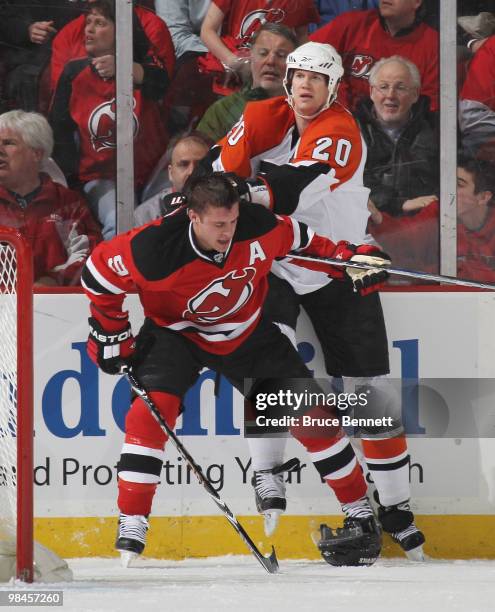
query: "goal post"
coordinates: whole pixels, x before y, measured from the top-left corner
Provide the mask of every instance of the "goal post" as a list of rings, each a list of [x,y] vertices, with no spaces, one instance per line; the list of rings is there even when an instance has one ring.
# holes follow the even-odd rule
[[[0,335],[2,348],[0,352],[0,479],[0,536],[8,546],[13,543],[16,557],[16,577],[26,582],[33,582],[33,354],[33,260],[30,245],[17,229],[0,226]]]

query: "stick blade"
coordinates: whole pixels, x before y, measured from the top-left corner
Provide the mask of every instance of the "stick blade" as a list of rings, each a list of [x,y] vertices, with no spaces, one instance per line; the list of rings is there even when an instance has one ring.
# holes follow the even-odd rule
[[[279,566],[274,547],[272,545],[272,551],[269,556],[265,556],[261,555],[257,557],[260,562],[268,573],[273,574],[277,573],[279,570]]]

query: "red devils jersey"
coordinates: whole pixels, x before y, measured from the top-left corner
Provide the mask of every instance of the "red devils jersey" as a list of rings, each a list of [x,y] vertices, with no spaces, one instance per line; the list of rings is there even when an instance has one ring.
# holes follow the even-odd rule
[[[418,269],[437,272],[439,265],[439,202],[434,202],[411,217],[392,217],[384,213],[382,224],[370,224],[371,233],[381,245],[392,257],[399,267]],[[459,277],[485,282],[495,283],[495,209],[489,206],[487,216],[480,229],[470,230],[459,221],[457,231],[457,272]]]
[[[102,238],[98,223],[94,220],[89,208],[80,194],[52,181],[47,175],[42,174],[40,186],[27,204],[23,207],[12,193],[0,186],[0,224],[18,229],[30,244],[33,252],[34,280],[47,275],[52,278],[60,285],[75,285],[79,283],[80,275],[86,256]],[[84,246],[78,254],[74,253],[72,257],[70,251],[71,245],[70,236],[72,236]]]
[[[355,11],[344,13],[313,33],[310,37],[312,41],[331,44],[341,54],[346,73],[344,84],[339,92],[339,98],[348,108],[355,109],[360,99],[369,96],[369,73],[374,64],[381,58],[400,55],[415,63],[420,73],[422,86],[421,93],[428,96],[431,101],[431,110],[436,111],[439,107],[438,93],[439,89],[439,39],[438,32],[423,22],[407,32],[394,37],[384,29],[377,9],[369,11]]]
[[[84,183],[94,179],[115,179],[116,137],[115,79],[104,80],[96,73],[87,59],[71,61],[66,67],[61,77],[54,97],[50,118],[51,124],[54,130],[55,144],[54,156],[67,177],[76,173],[79,180]],[[134,136],[135,181],[137,186],[143,185],[163,153],[166,136],[161,117],[158,102],[147,98],[143,94],[143,88],[135,88],[134,93],[133,128]],[[78,133],[79,141],[77,150],[73,137],[74,132]]]
[[[51,87],[54,91],[66,64],[72,60],[85,57],[87,55],[84,42],[85,15],[81,15],[66,25],[53,39],[50,69]],[[157,64],[166,67],[170,80],[172,77],[175,60],[175,53],[172,40],[166,23],[150,10],[137,5],[134,10],[149,41],[151,47],[150,54],[155,60]]]
[[[463,145],[466,149],[476,150],[480,147],[488,149],[480,157],[492,157],[493,142],[495,138],[495,36],[491,36],[476,53],[470,63],[468,72],[461,92],[459,110],[459,122],[462,135]]]
[[[282,23],[289,27],[293,28],[319,22],[320,18],[312,0],[212,0],[226,16],[221,34],[243,39],[248,38],[266,21]]]
[[[236,349],[253,331],[261,316],[261,310],[267,291],[267,277],[274,259],[293,251],[329,256],[336,246],[330,241],[316,235],[306,226],[288,217],[277,216],[259,205],[241,204],[236,231],[226,256],[217,259],[203,252],[196,245],[191,224],[184,207],[160,220],[103,242],[94,250],[85,267],[82,282],[88,296],[100,312],[110,318],[123,319],[122,305],[126,293],[133,290],[138,291],[145,315],[159,325],[183,334],[206,351],[218,354],[226,354]],[[307,262],[308,266],[334,273],[330,265]]]

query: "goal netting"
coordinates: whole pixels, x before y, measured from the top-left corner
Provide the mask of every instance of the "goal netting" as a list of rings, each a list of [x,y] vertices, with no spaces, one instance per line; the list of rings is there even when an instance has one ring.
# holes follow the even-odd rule
[[[71,574],[66,563],[46,548],[34,543],[33,536],[33,321],[32,292],[33,282],[31,249],[16,229],[0,227],[0,581],[4,582],[16,577],[26,582],[60,580],[70,580]]]

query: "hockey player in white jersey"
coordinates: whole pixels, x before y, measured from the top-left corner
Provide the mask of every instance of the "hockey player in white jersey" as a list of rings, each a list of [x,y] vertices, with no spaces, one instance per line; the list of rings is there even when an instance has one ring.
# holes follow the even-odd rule
[[[309,42],[288,55],[285,85],[287,96],[249,103],[241,119],[211,153],[213,169],[234,173],[247,179],[259,176],[247,186],[253,200],[311,225],[319,233],[337,241],[343,239],[356,243],[364,242],[366,235],[368,189],[363,186],[363,172],[366,159],[366,146],[353,116],[336,101],[337,88],[343,73],[341,58],[331,45]],[[319,272],[302,273],[288,261],[274,263],[267,312],[294,341],[297,317],[302,305],[310,317],[324,354],[326,370],[331,377],[343,377],[346,392],[350,386],[372,390],[381,403],[392,406],[394,424],[385,431],[361,430],[362,449],[367,468],[374,481],[379,499],[378,515],[383,527],[412,559],[422,560],[423,533],[416,527],[410,507],[409,456],[397,405],[382,377],[389,372],[388,345],[380,299],[377,293],[366,294],[368,271],[354,271],[364,288],[357,294]],[[279,514],[286,508],[283,462],[285,443],[283,439],[251,438],[249,442],[254,473],[253,481],[258,510],[265,514],[267,531],[273,531]],[[339,554],[324,556],[329,563],[346,564],[345,547],[330,528],[322,528],[319,546],[322,552],[338,550]],[[348,527],[367,520],[373,513],[367,498],[352,508],[343,507]],[[374,256],[362,255],[362,262],[386,264],[386,256],[378,251]],[[327,164],[328,173],[321,173],[320,164]]]

